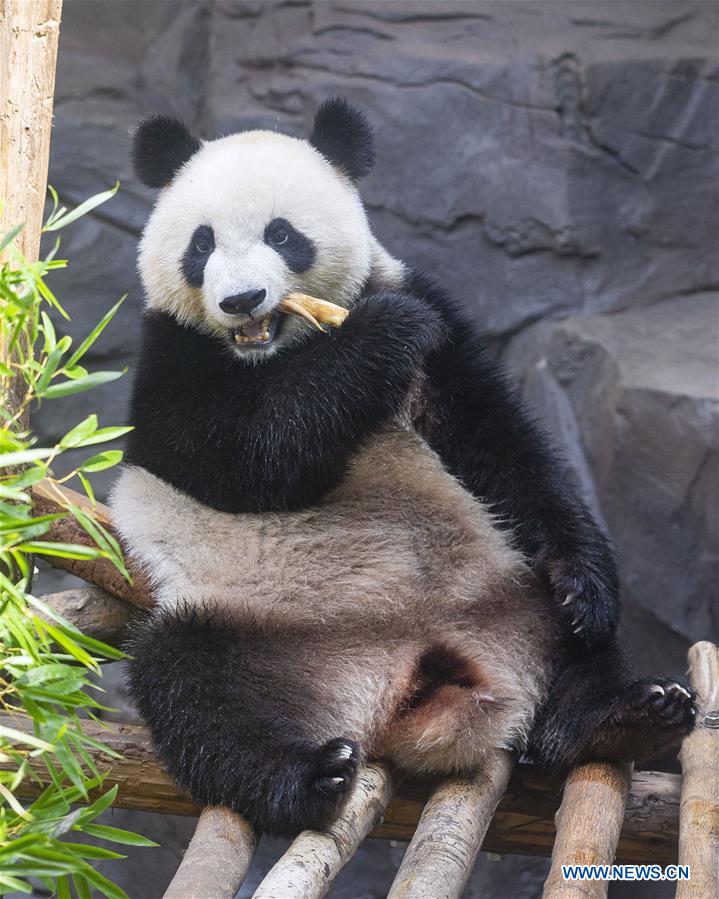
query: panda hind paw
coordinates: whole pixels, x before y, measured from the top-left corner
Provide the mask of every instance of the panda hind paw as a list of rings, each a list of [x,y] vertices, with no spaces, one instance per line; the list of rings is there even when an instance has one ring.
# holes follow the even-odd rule
[[[336,738],[328,742],[319,750],[313,774],[313,787],[318,792],[332,797],[336,799],[348,791],[353,781],[359,765],[360,755],[359,745],[354,741],[342,738]]]
[[[624,697],[625,702],[619,716],[625,721],[631,719],[637,723],[650,724],[663,729],[670,729],[688,733],[693,728],[696,717],[696,694],[688,684],[680,680],[660,677],[642,679],[634,682],[628,689]]]

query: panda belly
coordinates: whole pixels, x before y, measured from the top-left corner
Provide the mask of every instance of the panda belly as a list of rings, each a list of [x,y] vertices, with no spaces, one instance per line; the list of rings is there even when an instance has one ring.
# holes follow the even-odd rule
[[[123,471],[112,499],[113,515],[131,556],[149,572],[158,604],[168,609],[185,604],[224,609],[238,629],[257,632],[257,668],[277,666],[278,657],[287,670],[288,712],[302,717],[308,736],[320,742],[342,734],[359,740],[369,755],[390,757],[409,771],[464,770],[495,748],[521,743],[548,682],[555,631],[547,600],[539,594],[521,557],[512,549],[486,509],[453,479],[415,432],[394,427],[378,435],[357,454],[342,483],[315,508],[297,512],[232,515],[211,510],[138,467]]]

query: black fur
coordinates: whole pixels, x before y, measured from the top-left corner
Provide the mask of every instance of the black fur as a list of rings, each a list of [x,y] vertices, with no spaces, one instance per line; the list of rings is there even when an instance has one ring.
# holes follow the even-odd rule
[[[439,317],[412,296],[386,290],[360,300],[339,330],[312,335],[303,345],[279,353],[257,367],[238,358],[228,343],[181,326],[168,314],[150,313],[146,318],[131,406],[131,422],[135,428],[128,440],[127,462],[140,466],[206,504],[229,513],[299,509],[315,503],[341,479],[350,456],[401,406],[420,359],[440,343],[444,332]]]
[[[137,176],[146,186],[160,188],[168,185],[177,172],[200,148],[200,141],[194,137],[180,121],[166,116],[155,116],[141,121],[134,134],[132,145],[132,157],[134,169]]]
[[[314,263],[316,256],[316,249],[313,241],[301,232],[294,228],[290,222],[282,218],[276,218],[267,225],[264,234],[264,242],[280,255],[290,270],[296,273],[301,273],[308,270]]]
[[[201,225],[196,228],[182,258],[182,271],[189,285],[196,288],[202,287],[204,278],[204,270],[207,262],[215,247],[214,233],[212,228],[207,225]]]
[[[425,277],[410,274],[404,286],[406,292],[419,297],[444,318],[452,337],[428,357],[426,367],[429,383],[427,413],[415,424],[450,472],[456,476],[472,494],[487,502],[500,517],[498,524],[511,530],[516,545],[525,552],[547,579],[560,606],[561,613],[571,631],[579,627],[578,638],[598,645],[615,633],[619,615],[618,576],[612,551],[587,509],[562,477],[542,432],[531,420],[499,370],[489,359],[472,323],[455,308],[447,296]]]
[[[309,141],[325,158],[355,182],[368,174],[374,163],[374,141],[371,128],[363,113],[348,103],[344,98],[336,97],[324,102],[318,109]]]
[[[262,832],[291,836],[306,828],[322,828],[330,822],[350,786],[359,763],[358,745],[340,735],[323,745],[316,744],[299,729],[297,710],[287,705],[287,682],[292,678],[291,659],[283,663],[282,638],[276,628],[245,622],[240,630],[229,619],[209,609],[186,608],[171,612],[157,612],[137,625],[127,648],[134,660],[129,667],[130,693],[153,735],[158,756],[177,783],[189,792],[199,805],[226,805],[243,815]],[[307,633],[303,640],[310,643],[315,635]]]
[[[562,773],[573,765],[586,760],[628,760],[643,761],[674,745],[695,726],[695,692],[683,678],[670,679],[662,677],[635,679],[616,642],[612,639],[600,650],[589,653],[576,647],[569,647],[559,666],[558,675],[543,706],[539,711],[532,731],[528,753],[540,766]],[[658,695],[656,687],[661,687],[664,693]]]

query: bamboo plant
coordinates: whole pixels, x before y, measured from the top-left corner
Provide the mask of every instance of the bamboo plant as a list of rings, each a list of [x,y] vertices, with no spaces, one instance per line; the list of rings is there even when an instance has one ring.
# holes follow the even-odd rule
[[[95,822],[114,799],[116,788],[102,793],[103,773],[87,750],[103,750],[108,759],[115,754],[83,731],[83,720],[106,711],[98,681],[102,661],[123,659],[122,652],[83,634],[33,593],[34,558],[47,554],[79,559],[108,559],[128,578],[119,544],[100,523],[56,493],[65,511],[51,515],[34,515],[30,491],[41,479],[51,491],[71,480],[95,503],[90,475],[118,464],[122,451],[99,447],[126,434],[128,427],[101,427],[94,413],[73,426],[55,445],[40,446],[30,424],[38,408],[119,378],[121,371],[88,371],[87,354],[113,318],[123,300],[113,306],[85,339],[76,344],[70,335],[59,336],[59,323],[70,318],[48,283],[48,275],[68,264],[57,257],[59,238],[45,258],[29,264],[14,245],[22,225],[0,239],[0,389],[0,712],[0,848],[0,892],[31,892],[35,880],[62,899],[86,899],[94,894],[120,899],[127,895],[94,867],[97,861],[123,856],[112,849],[76,840],[80,834],[117,844],[155,845],[141,836]],[[110,198],[118,187],[92,197],[71,212],[61,206],[52,188],[53,207],[43,231],[56,232]],[[71,514],[92,539],[92,547],[43,541],[53,520]],[[22,800],[38,766],[44,768],[52,781],[32,803]],[[86,449],[85,457],[62,476],[54,474],[65,452]],[[12,724],[31,720],[33,733]]]

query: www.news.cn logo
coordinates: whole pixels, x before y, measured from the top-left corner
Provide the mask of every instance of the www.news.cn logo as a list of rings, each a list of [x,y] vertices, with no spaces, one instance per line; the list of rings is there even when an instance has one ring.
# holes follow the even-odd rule
[[[673,881],[690,880],[690,866],[669,865],[664,868],[659,865],[629,865],[562,865],[562,875],[565,880],[647,881]]]

